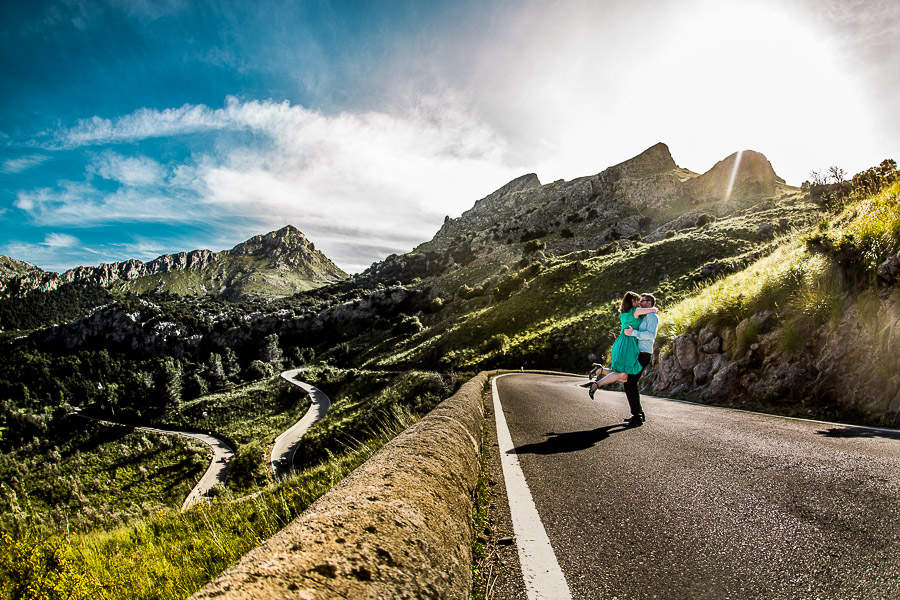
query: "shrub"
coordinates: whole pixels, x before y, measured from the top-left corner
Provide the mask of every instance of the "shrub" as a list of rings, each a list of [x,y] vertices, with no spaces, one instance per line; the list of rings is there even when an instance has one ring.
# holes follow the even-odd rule
[[[395,328],[395,332],[402,334],[414,334],[423,331],[424,327],[418,316],[412,315],[403,315],[400,321]]]
[[[715,221],[716,217],[710,214],[704,213],[699,215],[696,221],[695,225],[699,228],[704,226]]]
[[[274,370],[271,364],[258,360],[253,360],[243,372],[243,379],[251,381],[267,378],[274,374]]]
[[[261,441],[254,441],[237,448],[229,472],[229,483],[232,488],[243,491],[265,484],[267,480],[267,470],[265,464],[265,447]]]
[[[525,245],[523,250],[527,253],[532,253],[543,250],[547,247],[543,240],[535,239],[530,239]]]
[[[506,277],[498,283],[497,287],[492,292],[493,298],[499,302],[508,298],[514,293],[523,287],[525,279],[522,273],[516,273]]]
[[[597,250],[596,252],[598,256],[613,254],[619,251],[620,248],[618,242],[610,242]]]

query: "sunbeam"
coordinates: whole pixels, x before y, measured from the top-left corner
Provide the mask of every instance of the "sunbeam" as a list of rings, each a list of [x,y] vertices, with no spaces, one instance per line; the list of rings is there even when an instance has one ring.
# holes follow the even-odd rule
[[[724,199],[726,202],[730,198],[734,185],[734,184],[741,160],[742,155],[743,151],[738,151],[736,156],[735,161],[729,180]]]

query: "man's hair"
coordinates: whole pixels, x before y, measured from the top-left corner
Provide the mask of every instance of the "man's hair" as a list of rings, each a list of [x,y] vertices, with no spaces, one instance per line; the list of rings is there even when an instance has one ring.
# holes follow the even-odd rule
[[[637,303],[640,299],[640,297],[637,293],[629,291],[624,295],[622,303],[619,312],[623,313],[627,312],[638,305]]]
[[[656,299],[652,294],[648,293],[643,293],[642,295],[641,293],[641,298],[648,298],[651,302],[651,306],[655,307],[656,303]]]

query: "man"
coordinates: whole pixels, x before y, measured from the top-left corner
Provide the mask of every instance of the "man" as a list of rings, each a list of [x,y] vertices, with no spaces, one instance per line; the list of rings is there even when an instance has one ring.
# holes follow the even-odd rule
[[[626,425],[634,427],[639,426],[646,420],[641,405],[638,384],[643,372],[650,363],[652,356],[654,341],[657,334],[659,320],[656,313],[649,313],[644,316],[637,330],[630,327],[623,331],[624,334],[637,339],[639,352],[638,361],[642,368],[638,374],[629,374],[624,384],[625,392],[631,411],[631,417],[626,420]],[[655,307],[656,298],[651,294],[645,293],[640,297],[639,306],[643,308]]]

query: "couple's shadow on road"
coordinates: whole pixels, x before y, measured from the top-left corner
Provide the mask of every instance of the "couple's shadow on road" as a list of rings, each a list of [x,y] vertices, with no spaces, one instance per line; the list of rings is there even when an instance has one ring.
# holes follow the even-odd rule
[[[577,451],[587,449],[608,438],[613,434],[630,429],[626,424],[620,423],[589,430],[561,433],[547,432],[548,439],[537,443],[526,444],[515,448],[508,452],[520,454],[530,453],[535,454],[551,454]]]

